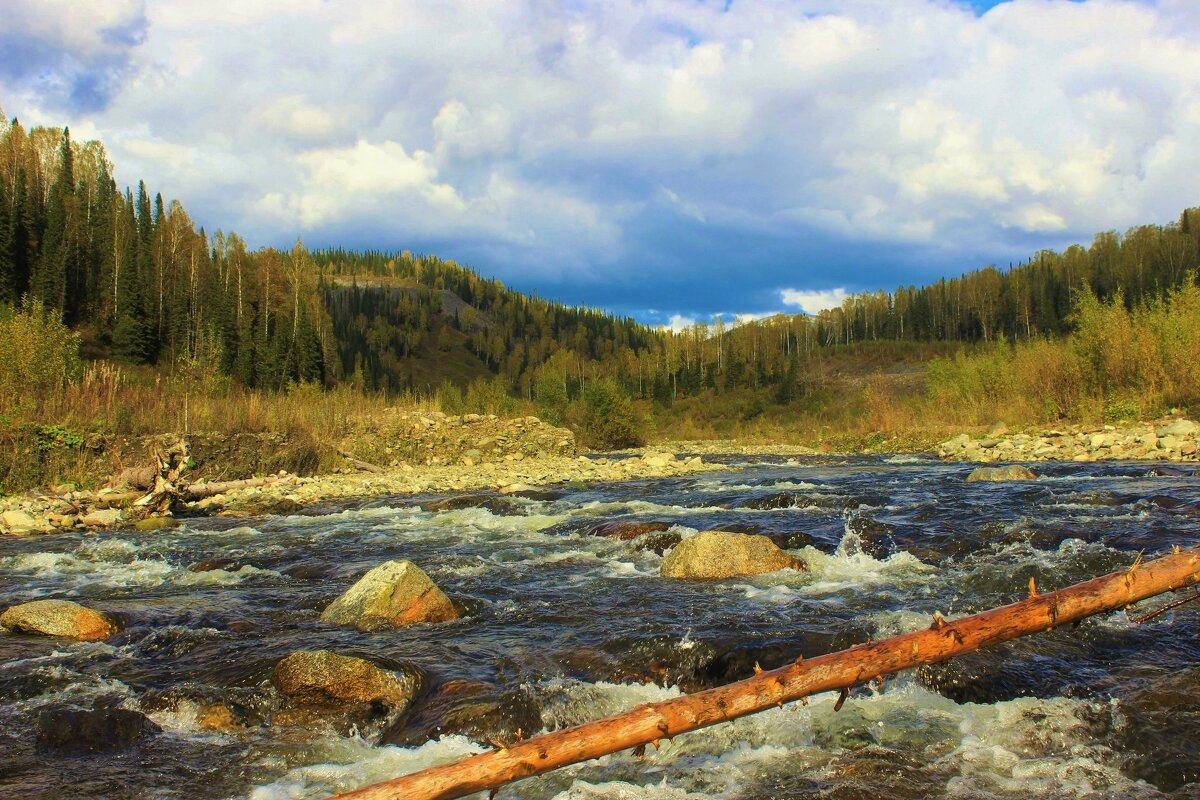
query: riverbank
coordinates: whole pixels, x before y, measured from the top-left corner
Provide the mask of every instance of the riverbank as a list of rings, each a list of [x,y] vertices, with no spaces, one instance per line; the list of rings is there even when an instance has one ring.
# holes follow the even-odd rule
[[[276,437],[190,436],[195,465],[188,482],[201,495],[214,479],[233,482],[233,487],[189,502],[182,498],[173,505],[175,516],[286,514],[314,504],[368,497],[466,492],[509,494],[604,482],[664,478],[729,468],[704,456],[797,456],[915,451],[923,449],[912,436],[873,436],[850,445],[837,440],[820,446],[716,440],[667,442],[650,448],[609,454],[583,453],[570,430],[546,424],[534,416],[502,420],[493,415],[448,415],[435,411],[393,409],[372,428],[327,444],[342,454],[341,465],[328,471],[305,474],[283,468],[265,474],[264,466],[279,463],[305,463],[304,452],[315,445]],[[1007,462],[1130,460],[1200,462],[1200,425],[1187,419],[1167,418],[1121,426],[1069,427],[1011,431],[999,423],[984,435],[960,434],[937,445],[936,454],[947,460],[982,463]],[[138,505],[139,492],[127,490],[115,476],[109,487],[87,492],[67,483],[53,489],[0,498],[0,534],[27,535],[75,529],[148,528],[172,525],[174,521]],[[129,459],[138,446],[144,449],[140,460],[151,464],[154,448],[178,437],[147,437],[136,442],[123,442],[116,461]]]
[[[342,454],[340,465],[327,472],[305,475],[286,469],[263,471],[284,456],[304,464],[303,451],[314,445],[284,438],[188,436],[191,469],[185,475],[191,494],[208,494],[190,502],[183,496],[173,504],[177,516],[226,514],[234,516],[291,513],[307,505],[363,497],[461,492],[513,493],[547,487],[675,476],[722,468],[697,456],[677,455],[677,449],[651,448],[616,454],[585,454],[577,447],[573,432],[547,424],[535,417],[501,419],[493,415],[448,415],[432,411],[395,409],[370,429],[325,445]],[[138,503],[151,489],[149,482],[131,491],[122,477],[140,471],[127,469],[115,472],[105,488],[86,490],[72,484],[0,498],[0,533],[15,535],[50,533],[58,530],[164,526],[172,523]],[[153,464],[154,454],[179,440],[169,435],[121,443],[122,462],[140,445],[139,464]],[[204,491],[218,481],[235,486],[218,494]]]

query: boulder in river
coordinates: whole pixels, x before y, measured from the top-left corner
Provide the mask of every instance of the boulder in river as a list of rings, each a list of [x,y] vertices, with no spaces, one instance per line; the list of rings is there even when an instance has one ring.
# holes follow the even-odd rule
[[[388,561],[370,571],[325,609],[321,616],[322,620],[336,624],[351,625],[366,631],[429,622],[438,622],[458,619],[459,613],[449,599],[412,561]]]
[[[399,673],[385,670],[363,658],[338,654],[327,650],[294,652],[278,662],[272,671],[271,682],[281,694],[291,699],[321,704],[338,703],[381,703],[394,710],[404,709],[412,702],[419,688],[421,678],[416,670]]]
[[[67,708],[57,708],[42,712],[38,720],[37,747],[72,754],[78,754],[121,751],[129,749],[141,738],[161,732],[161,727],[139,712],[125,709],[105,708],[86,710]]]
[[[427,501],[419,504],[421,510],[430,513],[438,513],[473,508],[481,508],[497,516],[518,516],[522,513],[520,507],[509,498],[486,495],[466,495]]]
[[[0,626],[18,632],[67,637],[79,640],[103,640],[116,633],[119,629],[115,623],[103,614],[73,602],[65,600],[48,599],[28,602],[10,607],[0,617]]]
[[[967,476],[967,482],[993,482],[1004,481],[1035,480],[1038,476],[1026,467],[1016,464],[1003,467],[978,467]]]
[[[685,539],[668,554],[661,567],[663,577],[682,578],[723,578],[764,573],[785,569],[808,570],[806,565],[780,548],[767,537],[720,531],[707,531]]]

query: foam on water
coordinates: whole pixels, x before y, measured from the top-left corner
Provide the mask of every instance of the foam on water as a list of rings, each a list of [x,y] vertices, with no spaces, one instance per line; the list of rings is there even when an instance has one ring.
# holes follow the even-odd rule
[[[661,517],[683,516],[693,516],[705,512],[726,512],[730,510],[722,507],[712,506],[689,507],[677,505],[663,504],[640,500],[615,502],[593,501],[580,505],[573,515],[582,516],[616,516],[630,514]]]
[[[873,557],[863,551],[861,539],[857,533],[846,531],[835,553],[825,554],[814,547],[808,546],[798,551],[809,567],[808,579],[798,586],[806,595],[824,595],[891,585],[900,586],[923,582],[936,569],[905,551],[899,551],[881,560]]]
[[[249,795],[249,800],[304,800],[320,798],[470,756],[486,749],[461,736],[454,735],[432,740],[416,748],[375,747],[360,738],[328,737],[315,747],[312,755],[319,763],[293,768],[276,781],[254,788]]]
[[[753,485],[741,483],[729,483],[718,481],[710,480],[708,481],[698,481],[695,485],[694,490],[713,492],[758,491],[774,490],[779,491],[794,491],[813,490],[821,488],[828,488],[814,483],[803,481],[790,481],[786,480],[764,484]]]
[[[0,568],[13,573],[64,583],[76,591],[122,588],[149,588],[169,583],[181,586],[198,586],[209,585],[232,586],[251,578],[263,576],[278,577],[278,573],[245,565],[234,571],[221,569],[194,572],[181,565],[174,564],[157,554],[146,553],[145,548],[124,540],[114,539],[97,542],[86,541],[70,552],[39,552],[22,554],[0,559]]]
[[[662,782],[656,785],[641,785],[624,781],[616,781],[600,783],[591,783],[581,780],[575,780],[567,790],[555,795],[553,800],[698,800],[710,796],[691,793],[668,786],[665,777]]]

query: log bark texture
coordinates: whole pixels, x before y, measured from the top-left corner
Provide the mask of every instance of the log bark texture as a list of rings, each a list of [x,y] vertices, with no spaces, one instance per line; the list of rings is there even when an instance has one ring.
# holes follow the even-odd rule
[[[1143,563],[1139,559],[1132,567],[1051,593],[1033,596],[1019,602],[948,622],[936,613],[930,628],[865,644],[757,674],[732,684],[660,702],[642,705],[622,714],[529,739],[520,743],[338,795],[334,800],[437,800],[461,797],[572,764],[665,739],[687,732],[761,711],[818,693],[850,688],[897,671],[944,660],[1036,632],[1045,631],[1095,615],[1117,610],[1158,594],[1200,582],[1200,551],[1189,549]]]

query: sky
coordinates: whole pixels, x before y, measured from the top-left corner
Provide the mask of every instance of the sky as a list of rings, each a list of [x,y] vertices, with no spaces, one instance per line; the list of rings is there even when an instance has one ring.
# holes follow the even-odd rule
[[[1200,198],[1200,3],[1195,0],[615,0],[415,0],[411,2],[296,0],[5,0],[0,22],[0,108],[26,125],[70,125],[74,139],[101,138],[123,184],[144,180],[167,199],[177,198],[206,230],[236,230],[252,245],[403,249],[450,258],[543,297],[603,308],[656,324],[825,308],[853,292],[920,284],[992,264],[1005,268],[1042,249],[1089,242],[1095,232],[1170,221]]]

